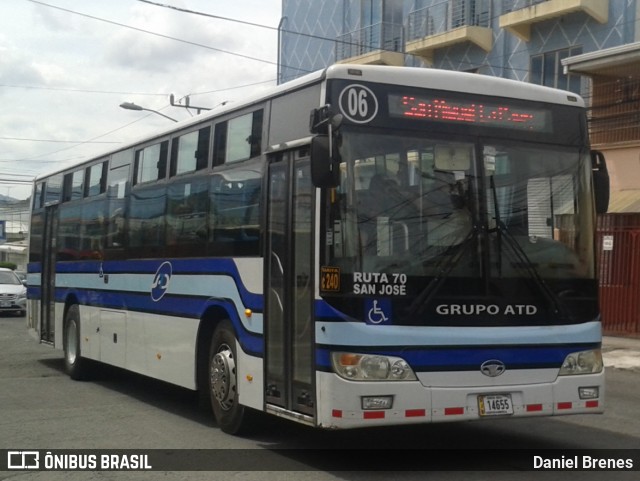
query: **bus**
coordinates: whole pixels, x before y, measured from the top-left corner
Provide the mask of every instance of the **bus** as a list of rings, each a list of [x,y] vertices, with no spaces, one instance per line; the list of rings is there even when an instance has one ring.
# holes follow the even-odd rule
[[[66,369],[72,379],[88,379],[96,363],[104,363],[193,390],[208,402],[222,431],[235,434],[251,426],[253,414],[263,412],[315,427],[328,429],[603,412],[605,395],[594,237],[596,214],[607,210],[608,178],[604,156],[590,149],[584,101],[573,93],[488,76],[432,69],[336,64],[254,97],[176,124],[153,135],[35,180],[28,271],[28,330],[42,342],[62,350]]]

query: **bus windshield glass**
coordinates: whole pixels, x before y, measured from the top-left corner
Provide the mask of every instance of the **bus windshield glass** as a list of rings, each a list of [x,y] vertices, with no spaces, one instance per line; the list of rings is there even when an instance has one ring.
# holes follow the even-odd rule
[[[348,303],[355,297],[388,299],[396,324],[504,324],[528,322],[577,322],[597,309],[592,237],[583,233],[592,232],[594,217],[591,197],[589,156],[578,148],[475,138],[471,140],[430,137],[414,133],[368,133],[345,129],[341,141],[341,184],[327,199],[324,220],[326,242],[322,264],[340,274],[340,289],[320,291],[330,303],[356,317],[361,316],[359,303]]]

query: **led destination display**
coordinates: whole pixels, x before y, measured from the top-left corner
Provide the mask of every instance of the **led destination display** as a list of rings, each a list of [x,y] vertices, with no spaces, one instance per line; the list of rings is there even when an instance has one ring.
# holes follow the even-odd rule
[[[419,96],[399,94],[390,94],[388,98],[389,106],[389,113],[390,117],[430,121],[473,124],[480,124],[484,127],[503,128],[547,133],[551,131],[551,111],[546,109],[525,107],[518,105],[511,105],[503,100],[499,103],[493,103],[477,101],[472,98],[467,100],[447,98],[441,95],[433,96]]]

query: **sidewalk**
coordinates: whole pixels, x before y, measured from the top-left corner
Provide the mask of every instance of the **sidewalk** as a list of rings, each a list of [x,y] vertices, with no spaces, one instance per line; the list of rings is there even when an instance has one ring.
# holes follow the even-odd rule
[[[602,350],[605,367],[630,370],[640,372],[640,339],[621,337],[603,336]]]

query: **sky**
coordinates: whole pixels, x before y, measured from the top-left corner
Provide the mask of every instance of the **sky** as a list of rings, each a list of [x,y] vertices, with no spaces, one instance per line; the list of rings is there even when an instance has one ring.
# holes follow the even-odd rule
[[[132,102],[179,120],[197,115],[197,111],[170,106],[169,95],[174,94],[176,101],[183,103],[188,94],[191,105],[212,108],[275,85],[277,74],[277,28],[281,15],[281,0],[0,0],[0,194],[23,200],[31,195],[31,182],[35,176],[63,168],[163,128],[171,121],[152,112],[124,110],[118,106],[124,102]],[[266,28],[177,10],[171,7],[272,27]]]

